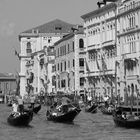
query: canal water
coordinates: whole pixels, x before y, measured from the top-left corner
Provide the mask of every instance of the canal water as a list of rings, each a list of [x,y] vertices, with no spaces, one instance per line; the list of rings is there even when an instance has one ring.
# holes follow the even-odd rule
[[[115,125],[112,119],[112,116],[103,115],[101,112],[99,112],[95,114],[86,113],[83,111],[76,117],[73,124],[54,123],[54,122],[47,121],[45,116],[46,110],[47,109],[43,106],[44,107],[40,110],[39,114],[35,115],[32,122],[31,122],[29,127],[16,127],[10,126],[7,122],[7,118],[10,112],[11,108],[3,104],[0,104],[0,140],[140,140],[140,129],[128,129],[122,128],[115,126]]]

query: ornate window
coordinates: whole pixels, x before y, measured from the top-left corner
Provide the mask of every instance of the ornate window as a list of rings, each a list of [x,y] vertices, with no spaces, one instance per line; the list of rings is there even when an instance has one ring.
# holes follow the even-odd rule
[[[79,48],[84,48],[84,43],[83,39],[79,39]]]
[[[64,78],[62,81],[61,79],[61,86],[62,88],[66,87],[66,82]]]
[[[85,81],[83,77],[81,77],[80,80],[80,86],[84,86],[84,81]]]
[[[27,49],[26,50],[27,54],[31,54],[32,53],[31,44],[30,42],[27,42]]]
[[[59,72],[59,62],[57,65],[57,69]]]
[[[74,53],[75,47],[74,49],[75,45],[73,40],[72,44],[73,50]]]
[[[63,63],[61,61],[61,73],[63,70]]]
[[[66,71],[66,60],[64,63],[64,68]]]
[[[84,58],[80,58],[79,61],[79,66],[82,67],[84,66]]]
[[[75,67],[75,60],[73,58],[73,67]]]

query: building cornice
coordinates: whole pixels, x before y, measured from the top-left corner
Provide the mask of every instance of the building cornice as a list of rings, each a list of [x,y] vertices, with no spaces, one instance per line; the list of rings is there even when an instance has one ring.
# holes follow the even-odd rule
[[[138,32],[140,32],[140,28],[135,28],[135,29],[122,33],[116,35],[119,37],[131,34]]]
[[[19,57],[22,58],[31,58],[31,55],[29,56],[24,55],[20,54],[19,53]]]
[[[113,9],[115,10],[117,6],[116,3],[111,3],[107,5],[106,5],[101,8],[97,9],[98,10],[93,11],[81,16],[81,18],[85,20],[90,17],[94,17],[101,14],[105,13],[110,10]]]
[[[46,54],[45,53],[45,51],[43,50],[39,50],[41,51],[37,51],[31,54],[31,56],[34,56],[40,53]]]
[[[61,39],[54,43],[54,47],[55,46],[59,44],[64,41],[65,41],[74,37],[74,33],[71,33],[65,36]]]
[[[95,23],[88,26],[86,27],[89,29],[93,27],[99,26],[99,25],[104,23],[107,22],[112,21],[116,19],[116,16],[110,18],[108,18],[105,20],[101,22]]]
[[[119,17],[127,15],[130,13],[134,12],[138,10],[140,10],[140,6],[136,7],[126,11],[119,14],[117,14],[117,18],[121,18]]]
[[[19,42],[21,38],[26,37],[28,38],[29,37],[35,38],[47,36],[50,37],[50,36],[57,37],[62,37],[67,34],[69,33],[21,33],[19,36]]]
[[[0,77],[0,80],[8,80],[15,81],[17,79],[13,77]]]
[[[22,37],[32,37],[36,38],[39,37],[39,34],[31,33],[22,33],[17,37],[19,37],[19,41],[20,41]]]

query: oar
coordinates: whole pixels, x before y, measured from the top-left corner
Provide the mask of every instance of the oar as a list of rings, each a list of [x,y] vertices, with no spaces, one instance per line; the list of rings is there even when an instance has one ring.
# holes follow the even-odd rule
[[[71,104],[73,103],[69,103],[72,107],[76,108],[78,108],[73,105]],[[75,110],[78,114],[79,112]]]
[[[91,113],[95,111],[98,107],[98,106],[92,110]]]

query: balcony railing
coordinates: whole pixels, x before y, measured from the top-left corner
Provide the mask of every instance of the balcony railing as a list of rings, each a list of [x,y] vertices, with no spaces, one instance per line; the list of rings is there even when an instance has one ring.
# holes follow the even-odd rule
[[[84,70],[84,66],[79,66],[79,70],[82,71],[80,70]]]
[[[85,51],[85,47],[81,48],[79,48],[79,51]]]

